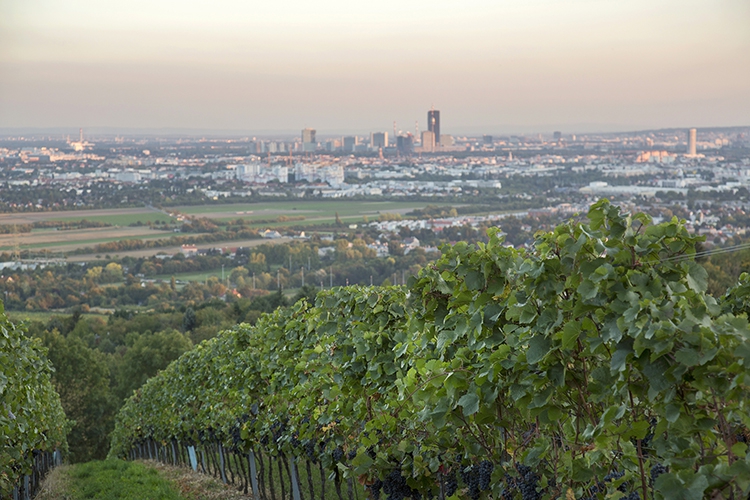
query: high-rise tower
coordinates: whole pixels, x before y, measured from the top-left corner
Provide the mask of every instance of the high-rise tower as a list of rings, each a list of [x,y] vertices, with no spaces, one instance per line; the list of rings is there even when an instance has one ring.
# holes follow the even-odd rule
[[[688,132],[687,150],[687,154],[692,156],[696,155],[697,147],[696,149],[697,135],[697,131],[695,128],[691,128]]]
[[[311,128],[306,128],[302,130],[302,148],[304,152],[314,152],[317,146],[316,137],[316,130]]]
[[[302,142],[307,143],[315,143],[316,141],[316,130],[311,128],[306,128],[302,130]]]
[[[440,146],[440,111],[433,108],[428,113],[427,119],[428,123],[428,131],[434,133],[435,139],[435,144]]]
[[[388,147],[388,132],[376,132],[371,134],[370,147],[375,150],[379,148],[384,148]]]

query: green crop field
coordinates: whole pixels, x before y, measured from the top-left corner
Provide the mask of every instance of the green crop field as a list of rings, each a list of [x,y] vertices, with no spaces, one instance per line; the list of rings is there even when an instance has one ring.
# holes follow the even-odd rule
[[[128,226],[140,222],[144,225],[150,223],[161,222],[172,223],[176,220],[162,213],[156,212],[148,212],[146,213],[123,214],[111,215],[102,215],[84,216],[68,217],[54,220],[65,221],[71,221],[69,222],[84,220],[107,223],[116,226]]]
[[[324,201],[290,201],[216,205],[189,206],[175,207],[178,212],[197,217],[205,217],[224,222],[242,219],[250,223],[251,227],[259,228],[272,227],[309,226],[334,224],[337,213],[340,220],[349,223],[359,223],[367,220],[372,221],[377,220],[380,214],[395,213],[402,215],[419,208],[424,208],[429,203],[421,202],[366,201],[342,200],[328,200]],[[283,217],[304,217],[304,220],[283,220]],[[446,206],[446,203],[434,203],[439,206]]]
[[[398,202],[386,201],[382,202],[346,200],[334,200],[330,201],[292,201],[237,204],[190,206],[175,207],[177,211],[190,215],[213,217],[218,216],[222,218],[232,219],[241,218],[250,220],[255,219],[273,218],[281,215],[292,216],[303,216],[307,218],[334,217],[337,212],[340,217],[364,217],[376,218],[381,213],[403,213],[427,206],[426,202]],[[439,206],[445,206],[445,203],[434,203]]]

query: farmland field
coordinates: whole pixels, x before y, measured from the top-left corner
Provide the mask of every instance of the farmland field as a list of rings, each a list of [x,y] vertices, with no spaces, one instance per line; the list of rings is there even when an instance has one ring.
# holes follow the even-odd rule
[[[75,210],[40,212],[0,213],[0,224],[29,224],[41,221],[66,221],[93,220],[110,223],[116,225],[125,225],[141,221],[145,223],[151,220],[163,220],[153,218],[158,216],[166,220],[170,219],[167,215],[155,209],[144,207],[140,208],[106,209],[92,210]]]
[[[125,227],[115,228],[111,227],[68,230],[41,230],[30,233],[4,234],[0,235],[0,251],[10,251],[16,244],[20,249],[43,250],[49,250],[58,253],[96,244],[125,239],[142,239],[169,238],[174,233],[166,231],[155,231],[144,226],[142,227]]]
[[[337,200],[335,201],[292,201],[218,205],[186,206],[174,208],[179,212],[198,217],[205,217],[221,220],[234,220],[241,218],[249,221],[274,219],[280,216],[294,217],[299,216],[305,217],[305,221],[291,221],[284,223],[275,222],[274,225],[300,225],[334,223],[337,212],[340,219],[355,222],[367,217],[371,220],[375,220],[382,213],[393,213],[404,214],[416,209],[425,207],[429,203],[421,202],[410,202]],[[447,204],[435,203],[440,206]]]
[[[77,216],[61,218],[54,220],[67,221],[79,221],[84,218],[89,221],[108,223],[114,226],[128,226],[132,224],[140,223],[145,224],[159,222],[163,222],[167,223],[174,222],[174,218],[169,217],[165,214],[157,212],[149,212],[145,213],[120,214],[104,215],[95,215],[84,217]]]
[[[46,221],[72,222],[84,220],[108,223],[111,227],[64,230],[46,229],[34,229],[31,233],[0,234],[0,252],[8,252],[17,247],[35,254],[59,254],[98,244],[127,239],[150,240],[160,238],[168,238],[174,234],[170,231],[156,231],[147,227],[148,223],[175,221],[164,211],[149,207],[136,208],[20,213],[0,213],[0,225],[25,224]],[[321,201],[290,201],[212,205],[184,206],[173,208],[178,212],[197,217],[206,217],[223,221],[243,219],[255,228],[322,225],[333,224],[337,217],[347,223],[360,223],[366,218],[376,220],[381,213],[402,214],[427,206],[427,202],[329,200]],[[117,252],[121,256],[129,255],[135,257],[149,256],[161,252],[172,254],[180,251],[179,247],[169,247]],[[262,243],[254,240],[245,242],[212,243],[198,246],[207,248],[221,246],[252,246]],[[69,261],[89,261],[93,256],[70,256]],[[284,220],[283,217],[304,217],[304,220]],[[283,242],[284,240],[264,240],[262,242]],[[131,226],[140,223],[144,225]]]

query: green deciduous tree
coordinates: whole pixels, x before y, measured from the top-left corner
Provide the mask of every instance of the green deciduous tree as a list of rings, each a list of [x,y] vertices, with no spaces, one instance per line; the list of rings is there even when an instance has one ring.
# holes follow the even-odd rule
[[[117,377],[117,387],[116,394],[122,398],[129,396],[133,391],[143,385],[149,378],[154,376],[182,354],[192,348],[192,342],[188,337],[176,330],[170,330],[151,334],[147,332],[139,335],[135,334],[134,339],[128,347],[120,363],[120,368]]]
[[[74,336],[64,337],[56,331],[42,333],[41,339],[48,352],[49,358],[55,370],[52,376],[53,384],[60,395],[62,405],[68,417],[73,423],[69,436],[70,458],[72,462],[83,462],[106,457],[109,445],[108,436],[112,429],[116,403],[110,389],[110,373],[105,353],[89,348],[81,339]]]

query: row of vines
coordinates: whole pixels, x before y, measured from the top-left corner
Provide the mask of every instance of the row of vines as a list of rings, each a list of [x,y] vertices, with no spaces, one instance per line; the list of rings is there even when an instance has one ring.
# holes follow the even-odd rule
[[[51,366],[39,341],[26,336],[24,330],[7,320],[0,302],[0,498],[29,498],[38,485],[44,472],[60,461],[61,455],[67,451],[67,422],[58,395],[50,380]]]
[[[750,425],[750,332],[747,319],[750,280],[747,276],[722,299],[706,295],[706,272],[693,257],[698,242],[677,219],[654,226],[645,214],[628,215],[603,200],[590,208],[587,222],[570,222],[538,236],[530,252],[506,247],[496,233],[477,247],[461,243],[443,249],[442,257],[404,287],[347,287],[319,293],[315,305],[302,302],[264,317],[253,327],[244,324],[196,347],[131,396],[117,418],[111,454],[126,457],[145,442],[179,442],[198,447],[218,441],[226,449],[246,454],[261,447],[268,453],[311,461],[334,478],[353,479],[372,498],[446,498],[593,499],[597,498],[744,499],[750,490],[750,457],[747,444]]]

